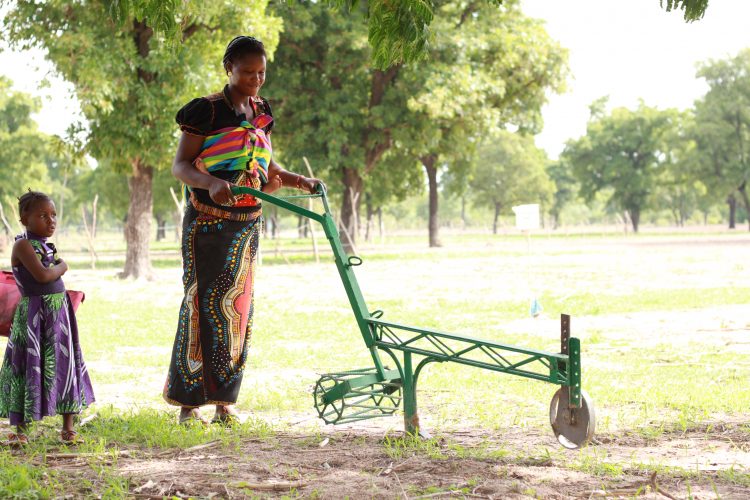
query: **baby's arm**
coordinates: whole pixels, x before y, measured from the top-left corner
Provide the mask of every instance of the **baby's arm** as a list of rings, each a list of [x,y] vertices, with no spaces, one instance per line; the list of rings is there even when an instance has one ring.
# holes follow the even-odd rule
[[[262,191],[268,193],[272,193],[278,190],[283,187],[283,183],[279,175],[275,175],[271,176],[269,172],[269,179],[267,183],[262,187]]]
[[[34,249],[29,241],[25,239],[18,239],[14,245],[11,258],[13,262],[20,262],[31,274],[34,279],[40,283],[49,283],[59,278],[68,270],[68,266],[62,259],[58,259],[58,263],[48,268],[44,267]]]
[[[269,181],[263,189],[264,192],[272,192],[284,186],[299,189],[310,193],[314,193],[318,185],[323,183],[317,179],[309,178],[303,176],[286,170],[278,164],[272,159],[269,166],[268,173]]]

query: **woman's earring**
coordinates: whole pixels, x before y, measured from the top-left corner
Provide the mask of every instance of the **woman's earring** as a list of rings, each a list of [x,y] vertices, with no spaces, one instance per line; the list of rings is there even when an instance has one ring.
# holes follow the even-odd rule
[[[231,77],[233,73],[232,72],[228,72],[227,74],[230,78]]]

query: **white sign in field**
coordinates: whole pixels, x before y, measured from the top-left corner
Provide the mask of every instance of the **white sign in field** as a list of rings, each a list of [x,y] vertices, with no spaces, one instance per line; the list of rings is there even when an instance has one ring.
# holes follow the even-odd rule
[[[539,229],[540,225],[540,221],[539,204],[525,204],[522,205],[511,207],[516,217],[516,228],[520,230],[526,231],[534,229]]]

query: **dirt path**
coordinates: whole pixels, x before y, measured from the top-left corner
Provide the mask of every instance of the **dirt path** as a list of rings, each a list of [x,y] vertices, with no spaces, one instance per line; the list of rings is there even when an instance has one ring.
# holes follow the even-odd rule
[[[184,450],[122,449],[115,463],[110,454],[100,465],[114,466],[118,474],[129,479],[130,494],[138,498],[160,498],[168,494],[176,497],[229,498],[262,497],[339,498],[590,498],[600,496],[658,498],[749,498],[750,489],[733,478],[733,472],[750,471],[750,427],[744,422],[730,422],[704,427],[677,434],[665,434],[654,441],[634,436],[602,435],[598,443],[584,450],[570,451],[561,449],[549,435],[513,429],[492,441],[483,432],[470,429],[449,433],[421,451],[390,443],[378,426],[361,426],[316,433],[278,433],[268,439],[250,439],[228,444],[216,441]],[[52,449],[46,460],[48,467],[96,484],[98,467],[92,467],[92,458],[56,453]]]

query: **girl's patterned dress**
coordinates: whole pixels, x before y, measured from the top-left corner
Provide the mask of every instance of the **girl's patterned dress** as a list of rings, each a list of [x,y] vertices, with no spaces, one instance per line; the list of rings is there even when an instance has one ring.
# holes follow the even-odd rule
[[[11,425],[19,425],[57,414],[77,414],[94,401],[94,393],[80,347],[75,316],[61,279],[45,284],[37,282],[26,268],[20,265],[12,268],[22,297],[15,312],[10,335],[0,373],[0,417],[9,418]],[[55,247],[44,238],[28,233],[15,239],[26,238],[32,245],[43,266],[48,267],[54,264],[57,259]]]

